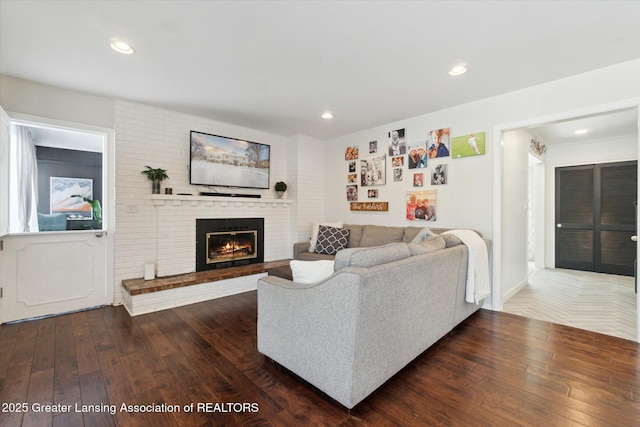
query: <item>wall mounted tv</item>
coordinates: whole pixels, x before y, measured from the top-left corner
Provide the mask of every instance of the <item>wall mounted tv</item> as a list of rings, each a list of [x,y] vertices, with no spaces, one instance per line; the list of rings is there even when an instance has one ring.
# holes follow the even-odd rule
[[[269,145],[199,132],[191,130],[190,137],[190,184],[198,185],[265,189],[269,189],[270,161],[270,149]]]

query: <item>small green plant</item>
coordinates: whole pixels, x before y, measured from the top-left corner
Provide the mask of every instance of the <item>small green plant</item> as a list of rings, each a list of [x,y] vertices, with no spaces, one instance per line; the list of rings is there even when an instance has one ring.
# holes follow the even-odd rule
[[[287,184],[284,182],[280,181],[276,183],[274,188],[275,188],[276,191],[281,191],[283,192],[287,190]]]
[[[161,181],[169,178],[166,172],[166,170],[159,168],[152,168],[149,166],[144,166],[148,169],[142,171],[141,174],[143,174],[147,176],[149,180],[154,181]]]
[[[73,195],[70,197],[79,197],[83,199],[83,201],[90,204],[92,208],[93,213],[93,217],[96,222],[99,226],[102,224],[102,211],[101,206],[99,200],[95,199],[93,200],[83,196],[79,195]],[[89,226],[86,227],[90,228]]]

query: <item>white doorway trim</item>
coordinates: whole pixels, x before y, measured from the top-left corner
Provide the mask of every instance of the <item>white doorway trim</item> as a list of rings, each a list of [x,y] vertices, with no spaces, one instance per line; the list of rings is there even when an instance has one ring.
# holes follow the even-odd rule
[[[115,223],[115,133],[113,129],[78,123],[12,112],[7,112],[12,122],[18,123],[44,126],[66,130],[100,134],[105,135],[105,144],[103,154],[103,200],[103,229],[106,239],[106,258],[105,262],[107,287],[106,301],[112,305],[114,301],[114,245]]]
[[[503,199],[502,195],[503,187],[503,132],[586,116],[613,112],[619,110],[633,108],[637,109],[639,116],[638,152],[640,153],[640,98],[634,98],[628,100],[588,107],[583,109],[568,111],[510,123],[495,125],[493,131],[493,163],[494,167],[493,178],[493,191],[494,195],[493,202],[493,278],[492,309],[501,312],[503,308],[502,287],[503,267],[502,256],[502,247],[503,243],[502,228],[503,221],[509,220],[503,211]],[[640,293],[638,294],[638,330],[640,331]],[[637,247],[640,254],[640,241]],[[638,200],[640,200],[640,186],[639,188]],[[637,339],[640,343],[640,333]]]

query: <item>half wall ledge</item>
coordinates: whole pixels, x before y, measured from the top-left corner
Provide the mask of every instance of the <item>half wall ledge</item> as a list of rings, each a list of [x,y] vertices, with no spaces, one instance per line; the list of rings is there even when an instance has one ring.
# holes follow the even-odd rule
[[[123,296],[123,304],[131,316],[139,315],[204,301],[250,291],[257,289],[257,280],[275,268],[289,265],[289,259],[280,260],[234,267],[175,275],[148,280],[141,278],[122,280]]]

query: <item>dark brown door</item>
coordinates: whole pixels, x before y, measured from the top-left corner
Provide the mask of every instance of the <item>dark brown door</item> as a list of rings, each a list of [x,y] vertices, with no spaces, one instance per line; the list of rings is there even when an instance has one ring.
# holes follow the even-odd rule
[[[635,204],[637,192],[637,161],[556,168],[556,267],[633,276],[636,256],[636,243],[630,239],[636,232],[636,217]]]

